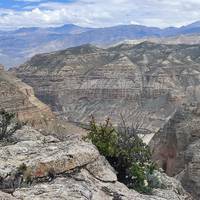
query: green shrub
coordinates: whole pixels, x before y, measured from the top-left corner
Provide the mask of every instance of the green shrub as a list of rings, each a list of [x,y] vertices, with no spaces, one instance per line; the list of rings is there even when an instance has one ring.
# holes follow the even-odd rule
[[[118,137],[116,132],[111,123],[109,117],[106,121],[105,124],[101,124],[98,126],[95,121],[94,117],[92,117],[92,119],[90,122],[90,132],[88,133],[88,137],[92,142],[98,149],[101,154],[105,156],[112,156],[116,155],[117,147],[117,141]]]
[[[22,124],[20,123],[15,120],[15,114],[7,112],[3,109],[1,109],[0,112],[0,141],[5,140],[9,140],[10,138],[17,130],[21,128]]]
[[[17,171],[23,174],[27,169],[27,168],[26,164],[22,163],[17,169]]]
[[[87,138],[91,140],[93,144],[97,147],[101,154],[105,156],[106,158],[115,169],[118,173],[118,180],[124,183],[130,188],[132,188],[142,193],[151,193],[153,185],[151,184],[154,170],[156,168],[155,164],[151,160],[151,153],[149,147],[138,137],[134,128],[131,129],[127,128],[124,122],[117,130],[113,127],[111,123],[109,117],[104,124],[97,125],[93,116],[90,123],[90,127],[89,132]],[[151,179],[150,181],[149,176]]]

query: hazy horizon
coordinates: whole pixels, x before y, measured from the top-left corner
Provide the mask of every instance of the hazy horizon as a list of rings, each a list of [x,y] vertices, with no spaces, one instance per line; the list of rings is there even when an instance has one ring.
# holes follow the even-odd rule
[[[96,29],[101,28],[107,28],[121,26],[132,26],[130,25],[137,26],[143,26],[155,28],[165,29],[168,28],[180,28],[186,26],[187,26],[196,22],[198,21],[195,21],[188,24],[185,24],[181,26],[171,26],[165,27],[151,26],[147,26],[143,24],[119,24],[111,26],[99,27],[93,27],[85,26],[81,26],[77,24],[70,23],[55,25],[56,26],[51,25],[42,27],[40,26],[33,26],[27,27],[23,26],[14,28],[2,29],[0,28],[1,31],[13,31],[21,29],[24,29],[39,28],[43,29],[48,28],[56,28],[63,27],[68,25],[72,25],[77,26],[83,28],[89,28],[93,29],[92,28]]]

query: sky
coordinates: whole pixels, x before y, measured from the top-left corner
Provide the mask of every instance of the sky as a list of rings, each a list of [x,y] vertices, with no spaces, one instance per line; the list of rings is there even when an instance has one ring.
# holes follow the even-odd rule
[[[200,0],[0,0],[0,30],[21,28],[22,27],[40,27],[59,26],[65,24],[74,24],[85,27],[106,27],[124,24],[135,24],[158,27],[162,28],[172,26],[178,27],[184,25],[200,20]]]

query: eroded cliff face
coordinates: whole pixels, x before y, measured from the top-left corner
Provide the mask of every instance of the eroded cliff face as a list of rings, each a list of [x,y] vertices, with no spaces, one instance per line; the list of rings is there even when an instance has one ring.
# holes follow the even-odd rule
[[[86,131],[70,123],[64,122],[56,118],[55,114],[51,111],[50,107],[45,104],[35,97],[34,93],[33,88],[15,77],[9,72],[4,71],[2,66],[0,66],[0,108],[6,109],[8,112],[12,112],[16,114],[16,116],[20,121],[25,122],[29,125],[48,134],[50,133],[55,134],[60,138],[65,137],[69,134],[73,134],[81,136],[81,135],[85,135]]]
[[[185,192],[180,183],[180,182],[161,173],[162,184],[166,187],[163,189],[157,189],[153,190],[153,195],[149,196],[140,194],[133,190],[129,190],[125,185],[117,181],[117,177],[114,170],[105,159],[99,153],[93,145],[73,136],[73,134],[68,138],[64,140],[60,140],[50,135],[46,136],[43,135],[39,132],[29,127],[23,127],[23,129],[19,130],[12,136],[17,142],[6,146],[0,146],[0,191],[0,199],[13,200],[61,200],[59,199],[68,200],[140,200],[191,200],[190,196]],[[7,194],[5,193],[11,193],[12,195]]]
[[[3,108],[10,112],[12,112],[16,113],[17,117],[20,121],[27,122],[34,127],[40,128],[44,127],[43,128],[47,126],[49,122],[55,119],[55,117],[48,106],[43,103],[34,96],[34,92],[32,88],[18,79],[13,76],[8,72],[5,72],[1,66],[0,73],[0,108]]]
[[[199,168],[200,164],[200,151],[199,153],[200,145],[200,125],[199,127],[200,119],[199,104],[185,105],[180,109],[176,113],[169,122],[165,125],[163,129],[161,130],[155,135],[150,143],[153,151],[153,158],[160,166],[164,168],[167,174],[172,176],[177,174],[177,177],[182,183],[186,190],[192,194],[195,199],[200,199],[200,172]]]
[[[105,117],[109,116],[112,120],[114,124],[118,124],[121,120],[120,114],[122,114],[128,126],[135,126],[140,127],[141,132],[150,133],[144,137],[145,142],[149,142],[155,133],[166,124],[176,111],[177,107],[184,102],[194,102],[200,100],[200,62],[199,58],[200,50],[200,45],[164,45],[145,42],[137,45],[131,44],[123,44],[107,49],[101,49],[90,45],[86,45],[48,54],[37,55],[16,70],[17,76],[33,87],[36,95],[40,100],[51,106],[54,112],[66,120],[81,123],[88,123],[90,115],[94,115],[99,122],[104,121]]]

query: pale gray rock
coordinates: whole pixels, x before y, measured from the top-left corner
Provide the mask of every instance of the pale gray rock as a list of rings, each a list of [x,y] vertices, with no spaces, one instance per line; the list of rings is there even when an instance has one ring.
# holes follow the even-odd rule
[[[186,152],[185,158],[187,162],[187,164],[184,173],[184,178],[183,176],[182,181],[183,183],[186,179],[187,180],[186,184],[190,191],[196,198],[197,200],[200,196],[200,158],[200,138],[190,145],[189,146]]]
[[[171,200],[170,199],[174,200],[178,200],[180,199],[180,195],[179,194],[174,192],[170,190],[162,190],[158,189],[153,191],[153,195],[157,196],[158,200],[159,198],[163,199],[167,199]],[[185,198],[185,199],[189,199],[186,195]],[[192,199],[191,197],[190,199]]]
[[[54,143],[59,142],[59,139],[56,138],[50,135],[45,136],[39,132],[28,126],[23,126],[21,129],[16,131],[12,136],[14,140],[21,141],[21,142],[24,141],[43,141],[45,143]]]
[[[116,172],[114,170],[110,165],[106,159],[102,156],[100,156],[96,161],[87,165],[86,168],[95,178],[100,180],[104,182],[108,182],[106,181],[112,182],[116,182],[117,180]]]
[[[0,191],[0,200],[18,200],[16,198],[11,195]]]
[[[4,193],[0,193],[1,196],[7,200],[79,200],[134,200],[186,200],[188,196],[181,187],[179,182],[171,178],[163,177],[169,186],[164,190],[156,190],[153,195],[149,196],[140,194],[133,190],[128,189],[124,184],[118,182],[116,176],[115,172],[106,160],[101,156],[97,150],[91,143],[87,143],[77,138],[61,141],[51,136],[45,136],[29,127],[24,127],[23,129],[16,132],[14,136],[17,140],[17,144],[10,144],[6,146],[0,147],[0,176],[1,174],[0,189],[4,192],[10,193],[14,196]],[[20,172],[18,167],[23,165],[21,164],[26,164],[26,168],[21,171]]]
[[[48,171],[53,168],[56,173],[62,173],[68,170],[83,166],[97,159],[99,154],[95,147],[92,145],[77,139],[78,140],[67,141],[61,142],[53,137],[47,136],[43,136],[37,131],[32,130],[30,131],[26,131],[26,135],[22,134],[22,141],[19,141],[18,143],[7,146],[2,147],[0,150],[0,175],[3,177],[10,173],[17,170],[18,167],[24,163],[30,168],[32,173],[34,177],[40,177],[45,176]],[[20,134],[20,130],[16,135]]]
[[[185,192],[180,182],[172,177],[167,176],[165,173],[162,173],[158,171],[156,171],[155,174],[156,177],[159,177],[160,180],[165,189],[174,191],[175,193],[183,195],[185,194]]]
[[[115,199],[126,200],[159,200],[175,200],[186,199],[187,196],[181,195],[171,190],[155,190],[154,195],[150,196],[142,195],[138,193],[133,190],[129,190],[126,186],[118,182],[104,182],[100,181],[94,177],[86,170],[82,169],[79,173],[70,177],[64,178],[56,178],[53,182],[49,183],[44,183],[36,185],[30,188],[17,189],[14,194],[15,197],[18,198],[22,197],[24,200],[33,199],[37,198],[37,200],[47,199],[52,200],[56,200],[60,199],[67,200],[74,200],[78,199],[85,200],[111,200]]]

